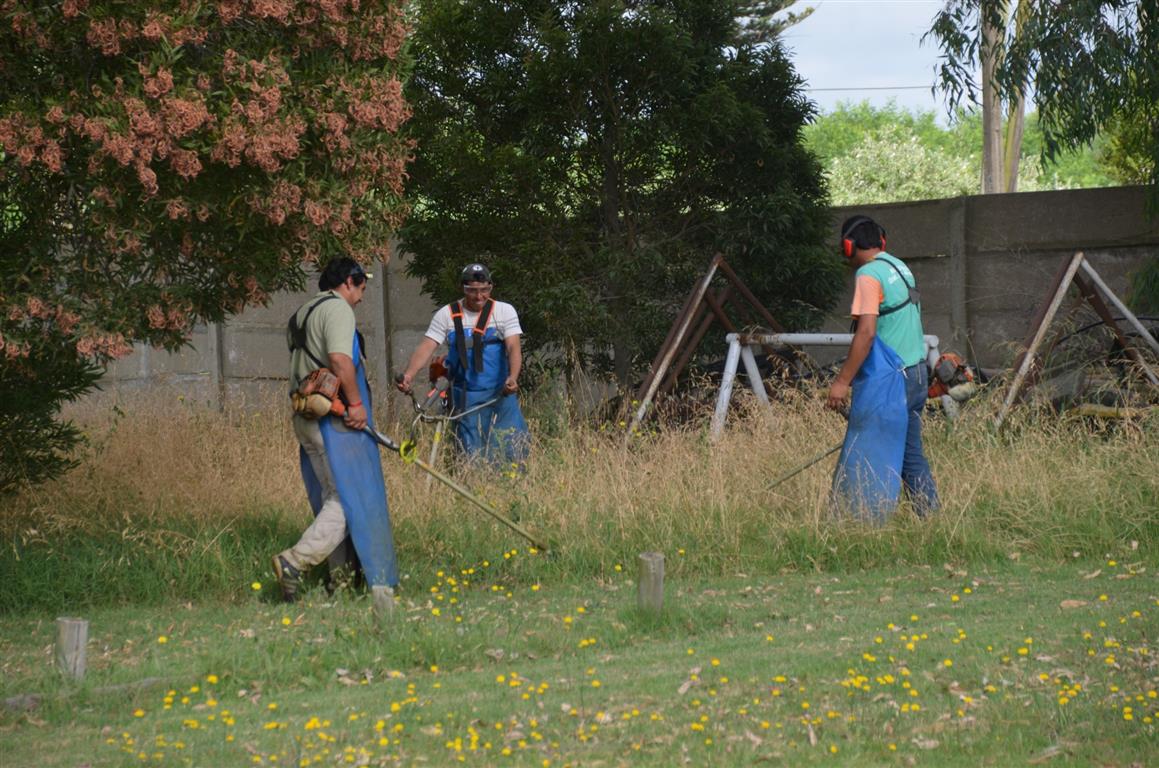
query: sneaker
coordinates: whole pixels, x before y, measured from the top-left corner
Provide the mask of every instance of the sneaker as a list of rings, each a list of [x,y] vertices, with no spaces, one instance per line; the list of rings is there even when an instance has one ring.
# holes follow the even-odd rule
[[[288,603],[295,602],[298,598],[298,590],[301,583],[301,572],[287,561],[285,557],[279,554],[273,558],[273,567],[276,578],[281,588],[284,601]]]
[[[395,590],[388,586],[371,586],[372,609],[375,614],[381,617],[388,617],[394,612],[395,606]]]

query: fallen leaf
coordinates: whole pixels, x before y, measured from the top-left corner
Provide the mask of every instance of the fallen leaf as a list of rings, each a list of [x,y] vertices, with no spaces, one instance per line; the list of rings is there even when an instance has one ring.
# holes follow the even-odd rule
[[[808,736],[809,742],[811,746],[816,746],[818,742],[818,739],[812,724],[811,723],[807,723]]]
[[[1083,607],[1087,605],[1087,601],[1075,599],[1069,599],[1061,601],[1060,606],[1063,609],[1071,609]]]
[[[1084,574],[1083,579],[1091,579],[1095,578],[1101,574],[1101,569],[1098,569],[1088,574]]]

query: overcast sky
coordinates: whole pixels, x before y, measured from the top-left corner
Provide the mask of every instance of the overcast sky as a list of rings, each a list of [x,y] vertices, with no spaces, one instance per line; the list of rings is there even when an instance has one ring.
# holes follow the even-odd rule
[[[798,72],[806,81],[806,91],[823,112],[831,111],[839,101],[858,102],[865,100],[876,106],[883,106],[891,100],[908,109],[933,110],[942,124],[948,122],[943,97],[931,94],[938,54],[933,42],[922,44],[921,40],[942,4],[942,0],[798,0],[789,10],[798,12],[805,7],[814,6],[814,13],[804,21],[787,29],[782,36]]]

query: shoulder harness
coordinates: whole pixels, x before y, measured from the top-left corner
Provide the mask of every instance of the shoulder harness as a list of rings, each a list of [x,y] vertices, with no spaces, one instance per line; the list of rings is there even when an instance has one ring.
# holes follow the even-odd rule
[[[300,325],[297,321],[298,311],[292,314],[287,324],[290,341],[290,352],[301,349],[309,356],[314,363],[323,368],[327,367],[327,363],[323,362],[307,347],[307,325],[310,317],[319,305],[329,300],[339,298],[333,294],[329,294],[310,305]]]
[[[916,277],[914,286],[909,285],[904,276],[900,271],[897,266],[888,259],[883,259],[897,274],[907,288],[908,293],[906,299],[895,306],[885,309],[879,311],[879,318],[896,312],[912,304],[920,307],[920,294],[916,286]]]
[[[483,355],[484,337],[491,315],[493,307],[493,300],[488,299],[481,309],[472,333],[471,354],[474,372],[479,373],[483,372]],[[461,369],[467,371],[467,351],[463,320],[464,313],[460,301],[455,301],[449,306],[456,333],[456,350]]]

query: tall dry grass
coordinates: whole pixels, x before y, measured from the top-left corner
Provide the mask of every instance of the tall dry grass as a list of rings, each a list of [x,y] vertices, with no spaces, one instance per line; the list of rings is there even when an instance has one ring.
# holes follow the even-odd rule
[[[535,577],[598,574],[651,548],[668,553],[672,569],[689,573],[767,572],[787,568],[853,568],[885,563],[967,561],[1027,555],[1051,558],[1095,556],[1133,546],[1152,558],[1159,529],[1159,420],[1154,416],[1125,424],[1096,425],[1023,408],[1000,437],[990,428],[990,402],[979,398],[952,425],[935,413],[926,422],[927,447],[944,506],[931,520],[918,521],[903,507],[887,525],[878,528],[832,518],[826,501],[834,456],[770,491],[768,482],[839,442],[845,425],[814,396],[791,391],[770,409],[742,403],[715,445],[707,439],[707,410],[682,426],[650,427],[627,442],[619,426],[574,424],[546,400],[528,409],[536,444],[526,473],[517,477],[458,469],[457,476],[495,507],[555,543],[556,559],[540,561]],[[268,554],[290,544],[309,519],[297,465],[297,448],[281,398],[241,405],[224,414],[174,395],[152,394],[127,405],[95,400],[74,414],[91,438],[81,466],[64,479],[0,500],[0,530],[6,543],[0,571],[29,590],[46,579],[42,597],[49,601],[63,579],[78,590],[116,580],[136,566],[150,587],[118,585],[110,592],[127,600],[236,589],[263,575]],[[456,567],[526,544],[394,454],[382,454],[401,569],[416,578],[438,567]],[[402,439],[407,425],[379,423],[384,432]],[[429,426],[420,434],[420,452],[426,456],[432,435]],[[14,596],[0,610],[20,604]]]

